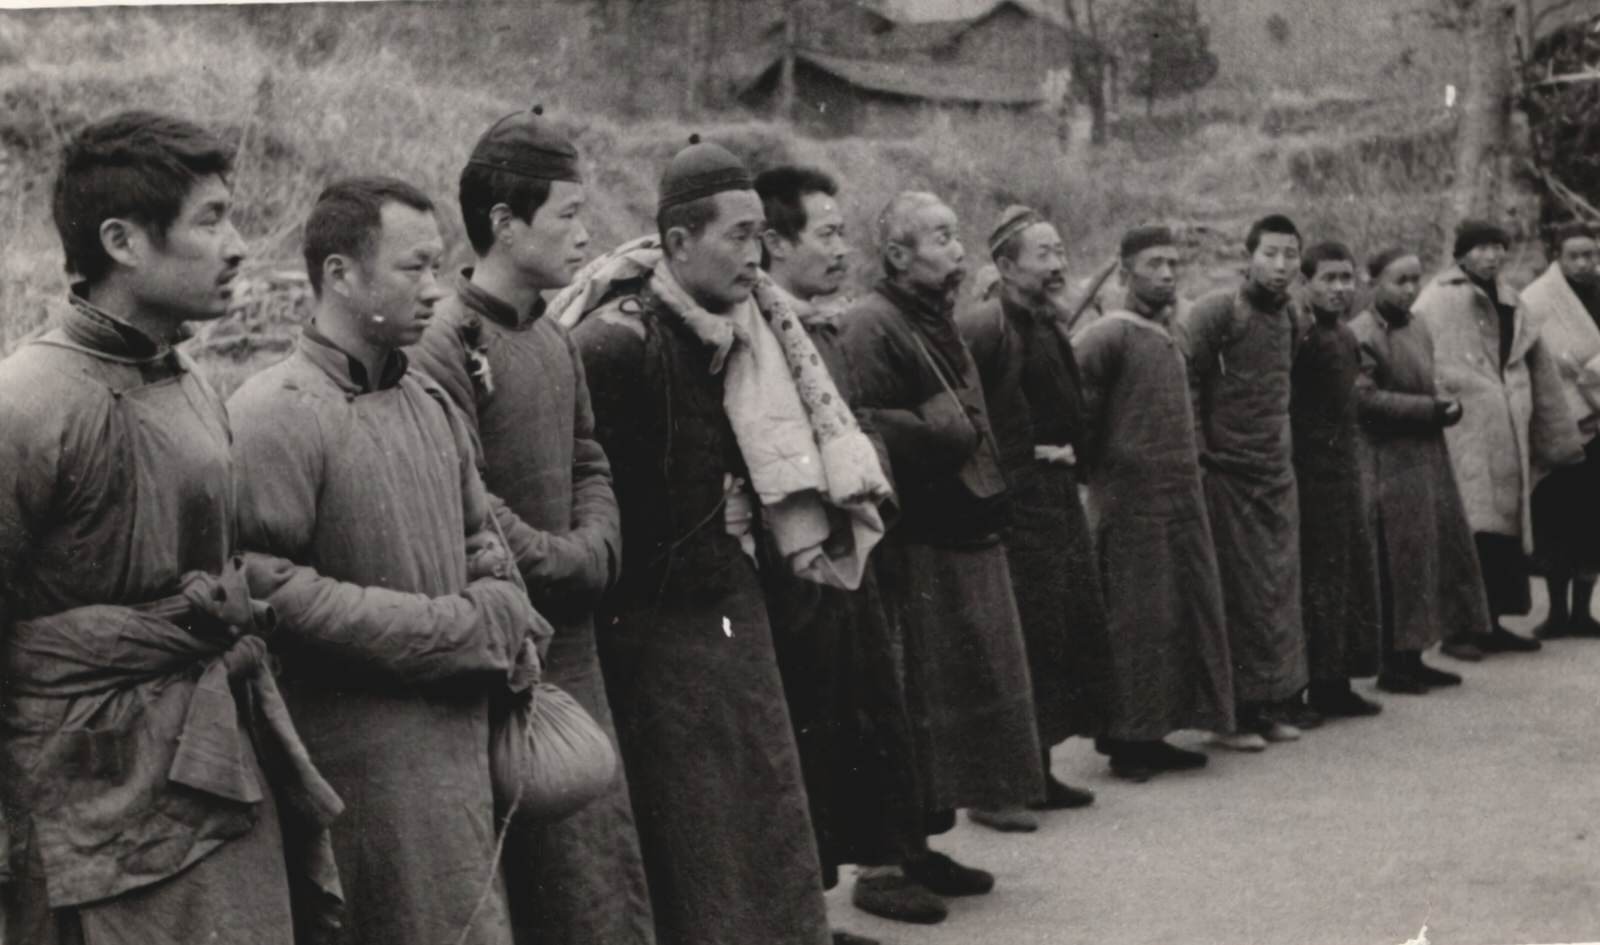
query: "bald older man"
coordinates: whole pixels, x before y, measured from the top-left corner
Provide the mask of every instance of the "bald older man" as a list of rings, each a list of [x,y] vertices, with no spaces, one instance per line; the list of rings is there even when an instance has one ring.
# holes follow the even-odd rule
[[[878,234],[885,277],[842,318],[844,348],[859,373],[859,410],[884,437],[895,472],[904,512],[882,547],[881,574],[885,590],[904,625],[907,686],[924,807],[942,827],[956,807],[997,809],[1027,804],[1044,798],[1039,744],[1025,650],[1001,534],[1007,522],[1006,485],[977,367],[956,328],[952,309],[966,263],[955,212],[930,193],[904,193],[893,198],[880,215]],[[990,891],[994,877],[924,849],[908,852],[903,874],[867,875],[857,889],[856,903],[871,912],[873,883],[918,885],[945,897]]]

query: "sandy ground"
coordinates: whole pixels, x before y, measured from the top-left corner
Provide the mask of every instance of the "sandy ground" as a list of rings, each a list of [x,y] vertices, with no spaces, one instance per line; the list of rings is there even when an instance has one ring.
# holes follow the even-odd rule
[[[951,901],[951,916],[937,927],[880,922],[849,905],[849,876],[828,896],[835,926],[903,945],[1034,945],[1038,943],[1233,945],[1401,945],[1427,924],[1431,945],[1600,941],[1600,641],[1554,641],[1538,654],[1496,656],[1474,665],[1434,655],[1429,661],[1466,676],[1465,686],[1420,697],[1376,694],[1386,710],[1377,718],[1336,722],[1255,756],[1212,749],[1209,768],[1134,785],[1112,779],[1090,745],[1077,738],[1054,751],[1056,776],[1098,792],[1094,807],[1048,815],[1038,833],[1002,835],[962,820],[956,830],[934,840],[934,847],[998,875],[992,895]],[[1193,747],[1201,736],[1184,734],[1174,740]]]

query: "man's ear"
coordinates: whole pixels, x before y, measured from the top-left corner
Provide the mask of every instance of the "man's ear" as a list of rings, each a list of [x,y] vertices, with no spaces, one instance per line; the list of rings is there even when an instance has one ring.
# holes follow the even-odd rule
[[[1004,279],[1010,279],[1015,271],[1016,263],[1011,257],[1003,254],[999,254],[993,260],[997,273]]]
[[[109,218],[101,222],[99,229],[99,236],[103,249],[110,258],[118,264],[127,267],[136,268],[143,258],[148,239],[142,227],[130,221],[120,218]]]
[[[503,238],[510,223],[515,217],[509,205],[502,203],[498,203],[489,209],[489,218],[491,225],[491,230],[497,242]]]
[[[347,298],[353,294],[356,287],[353,282],[359,270],[359,264],[348,256],[336,253],[327,255],[322,264],[322,285],[324,293],[331,292]]]
[[[885,248],[884,252],[885,258],[896,271],[905,271],[909,266],[912,253],[911,248],[899,242],[890,242]]]
[[[663,251],[668,258],[678,258],[684,251],[689,241],[690,234],[685,227],[671,227],[666,231]]]

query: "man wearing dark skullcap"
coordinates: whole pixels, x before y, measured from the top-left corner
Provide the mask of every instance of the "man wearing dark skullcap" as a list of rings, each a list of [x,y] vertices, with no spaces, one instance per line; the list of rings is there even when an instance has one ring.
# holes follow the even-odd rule
[[[793,427],[752,429],[739,390],[770,392],[792,382],[779,354],[772,388],[759,384],[774,332],[793,325],[768,325],[756,309],[764,209],[746,167],[724,147],[697,140],[676,154],[660,179],[657,219],[660,247],[633,258],[621,250],[597,261],[574,288],[589,286],[610,272],[609,286],[572,329],[593,397],[596,438],[609,458],[623,525],[621,577],[598,611],[600,653],[633,802],[659,942],[668,945],[759,943],[822,945],[830,940],[816,845],[756,560],[759,533],[785,514],[766,502],[762,446]]]
[[[1099,736],[1107,649],[1105,607],[1089,529],[1078,494],[1077,453],[1082,437],[1082,394],[1078,366],[1050,299],[1066,287],[1066,252],[1056,227],[1031,208],[1015,205],[1003,211],[987,242],[1001,280],[998,295],[958,314],[958,323],[978,368],[1011,498],[1005,540],[1014,593],[1027,648],[1047,795],[1036,807],[1050,809],[1081,807],[1093,802],[1093,793],[1063,783],[1050,774],[1050,748],[1072,735]],[[1025,810],[989,811],[974,809],[970,818],[999,830],[1033,830],[1038,824]]]
[[[1581,460],[1582,442],[1563,387],[1557,361],[1542,341],[1540,324],[1519,317],[1517,294],[1499,274],[1510,243],[1508,233],[1490,222],[1468,219],[1457,228],[1452,264],[1426,284],[1413,306],[1413,312],[1431,330],[1442,395],[1460,400],[1464,418],[1445,433],[1452,465],[1470,523],[1483,574],[1492,623],[1488,634],[1468,637],[1462,629],[1451,629],[1443,651],[1460,660],[1477,661],[1487,653],[1537,651],[1539,642],[1511,632],[1500,623],[1502,617],[1526,614],[1531,607],[1529,555],[1533,548],[1531,492],[1542,471]]]
[[[1195,404],[1197,444],[1222,583],[1234,674],[1234,695],[1239,732],[1220,738],[1221,745],[1241,750],[1261,750],[1266,742],[1298,739],[1299,696],[1309,682],[1301,608],[1298,500],[1291,450],[1290,383],[1298,310],[1287,293],[1298,272],[1302,238],[1290,219],[1271,214],[1252,225],[1244,243],[1249,257],[1243,284],[1207,295],[1179,320],[1177,335],[1187,358]]]
[[[1129,231],[1120,243],[1126,303],[1075,333],[1073,343],[1083,379],[1085,428],[1079,459],[1089,482],[1088,514],[1095,532],[1110,625],[1110,680],[1105,703],[1106,720],[1096,748],[1108,755],[1113,775],[1140,782],[1160,772],[1204,767],[1207,756],[1169,744],[1164,737],[1182,728],[1229,732],[1234,729],[1233,686],[1218,567],[1198,469],[1194,425],[1184,358],[1170,330],[1176,309],[1179,257],[1173,233],[1164,226],[1140,226]]]
[[[620,560],[620,520],[608,460],[598,441],[582,361],[566,331],[547,314],[542,292],[564,288],[585,258],[588,236],[583,221],[585,192],[575,148],[537,107],[500,118],[479,138],[460,175],[459,198],[465,229],[477,261],[459,273],[412,354],[417,365],[436,379],[467,418],[481,447],[485,485],[506,504],[499,516],[535,605],[555,626],[542,677],[573,695],[609,734],[613,726],[595,640],[592,608],[616,578]],[[554,824],[517,820],[504,857],[509,904],[518,942],[641,945],[654,941],[649,902],[625,773],[607,795]]]

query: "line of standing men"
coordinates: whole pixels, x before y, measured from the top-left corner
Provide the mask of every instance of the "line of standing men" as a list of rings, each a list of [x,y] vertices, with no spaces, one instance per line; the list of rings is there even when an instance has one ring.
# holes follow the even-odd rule
[[[291,356],[247,381],[224,407],[177,348],[184,322],[223,314],[244,249],[229,223],[228,152],[205,130],[170,116],[129,112],[92,125],[67,146],[52,205],[75,286],[49,331],[0,363],[0,568],[5,639],[3,901],[8,941],[824,943],[855,938],[828,929],[822,894],[843,862],[863,865],[852,901],[872,913],[919,923],[943,919],[946,897],[988,893],[995,879],[928,846],[963,806],[992,828],[1032,830],[1035,810],[1084,806],[1093,796],[1049,775],[1049,747],[1072,735],[1093,736],[1117,776],[1137,781],[1207,760],[1165,740],[1176,729],[1209,729],[1226,746],[1255,751],[1318,715],[1371,714],[1348,680],[1371,672],[1381,631],[1385,689],[1415,692],[1451,680],[1419,659],[1441,628],[1483,627],[1480,576],[1442,432],[1462,411],[1434,394],[1430,336],[1408,313],[1421,270],[1414,255],[1393,251],[1371,261],[1378,305],[1347,326],[1351,254],[1326,245],[1305,254],[1290,221],[1268,217],[1250,232],[1247,285],[1179,312],[1175,238],[1161,226],[1131,229],[1120,247],[1128,302],[1067,339],[1050,300],[1063,290],[1064,251],[1054,226],[1027,207],[1004,212],[988,244],[1001,276],[999,298],[956,315],[965,257],[953,211],[933,194],[899,194],[878,219],[883,279],[862,299],[838,300],[847,251],[834,181],[803,167],[752,174],[722,147],[693,141],[662,174],[655,237],[587,262],[579,155],[536,109],[501,118],[476,143],[460,178],[460,207],[477,261],[447,285],[435,277],[445,251],[430,198],[394,178],[346,178],[323,190],[304,227],[314,312]],[[573,695],[616,742],[625,765],[608,795],[556,823],[497,817],[490,780],[491,707],[525,660]],[[1315,325],[1303,325],[1286,295],[1296,264],[1309,280]],[[1374,502],[1363,491],[1361,437],[1376,463]],[[1582,382],[1596,349],[1566,375]]]

